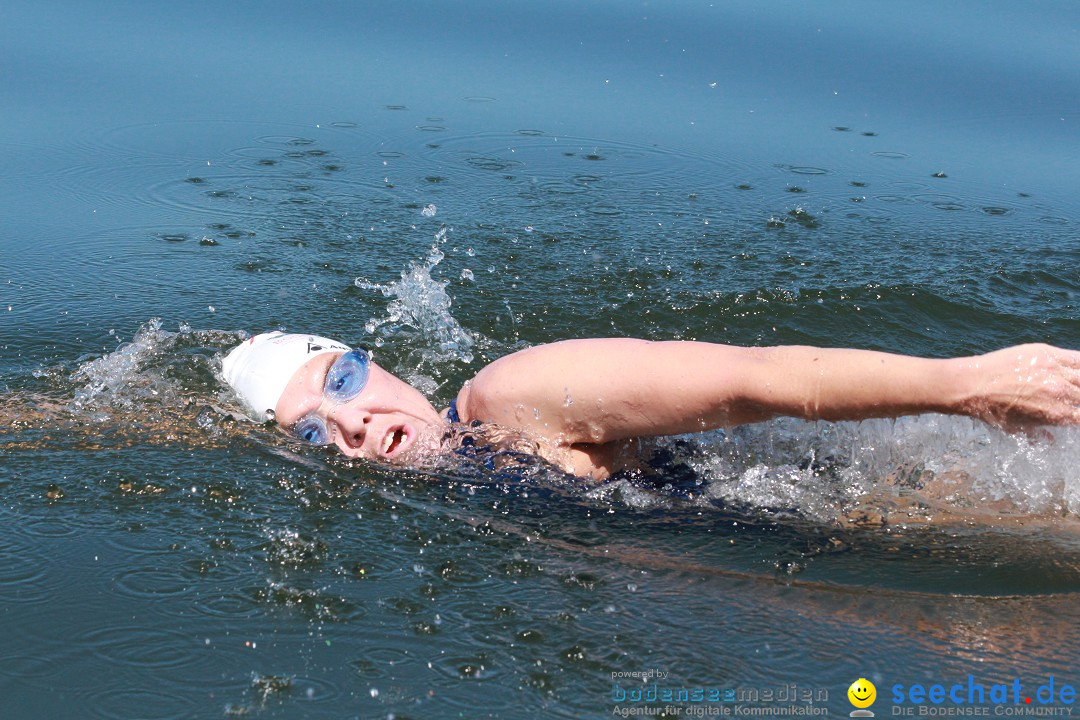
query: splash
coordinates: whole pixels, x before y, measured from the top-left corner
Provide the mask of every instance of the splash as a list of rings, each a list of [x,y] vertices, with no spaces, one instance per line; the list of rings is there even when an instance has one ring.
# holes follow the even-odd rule
[[[448,362],[470,363],[473,359],[473,351],[476,340],[451,314],[452,299],[446,291],[449,280],[435,280],[431,273],[446,256],[438,246],[446,239],[445,227],[438,232],[425,260],[412,262],[401,274],[400,280],[384,284],[357,277],[353,283],[361,289],[380,291],[383,296],[390,299],[384,318],[371,318],[365,325],[366,332],[375,336],[375,347],[381,347],[392,337],[395,344],[402,342],[414,348],[414,353],[419,355],[415,367],[425,366],[435,368]],[[410,379],[421,385],[421,390],[430,391],[431,378],[415,377]]]
[[[239,442],[248,442],[266,432],[262,427],[235,422],[243,413],[231,392],[219,381],[219,352],[243,339],[245,333],[214,330],[194,330],[183,324],[177,333],[164,330],[160,320],[152,319],[139,328],[130,342],[120,343],[115,350],[97,357],[81,357],[73,369],[66,365],[37,368],[32,374],[40,382],[30,388],[0,396],[0,426],[9,426],[19,433],[8,438],[4,447],[33,449],[63,447],[86,451],[132,447],[138,445],[179,445],[191,448],[230,447]],[[140,486],[135,492],[152,491],[152,485]]]
[[[243,340],[243,333],[211,330],[195,331],[183,324],[177,333],[164,330],[161,319],[152,318],[138,329],[130,342],[120,344],[117,349],[98,358],[83,362],[69,375],[69,381],[79,386],[68,408],[76,414],[92,408],[108,407],[128,409],[149,404],[164,405],[179,403],[190,392],[215,386],[214,363],[210,355],[202,351],[208,346],[227,346]]]
[[[161,319],[154,318],[141,327],[129,343],[122,344],[113,352],[80,365],[70,376],[71,381],[84,384],[75,394],[70,407],[76,412],[95,404],[101,403],[108,404],[114,399],[120,405],[130,407],[137,399],[156,398],[161,395],[160,378],[152,378],[140,373],[149,360],[167,349],[172,343],[172,337],[161,328]]]
[[[1008,434],[967,418],[927,415],[889,420],[875,420],[856,423],[817,423],[784,419],[717,432],[657,441],[657,446],[669,454],[668,465],[684,465],[693,471],[697,484],[692,493],[699,502],[731,504],[794,514],[818,521],[831,522],[852,517],[852,510],[871,512],[880,523],[889,518],[923,522],[968,517],[1038,516],[1048,518],[1080,514],[1080,428],[1055,428],[1041,435]]]

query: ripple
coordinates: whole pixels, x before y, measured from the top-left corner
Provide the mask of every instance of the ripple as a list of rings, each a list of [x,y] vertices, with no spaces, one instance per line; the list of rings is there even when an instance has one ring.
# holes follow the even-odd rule
[[[468,102],[482,103],[495,102],[497,98],[485,96],[467,96],[462,99]]]
[[[50,565],[44,556],[33,555],[25,550],[25,554],[16,554],[5,553],[0,563],[0,587],[4,587],[4,601],[12,603],[31,604],[43,601],[51,594],[44,581],[48,576],[46,570]]]
[[[308,137],[280,135],[268,135],[255,138],[256,141],[264,144],[291,147],[301,147],[315,144],[316,140]]]
[[[870,154],[873,156],[888,159],[906,159],[910,157],[908,154],[900,152],[886,151],[877,151]]]
[[[40,657],[29,655],[5,655],[0,666],[0,677],[25,679],[49,677],[60,672],[61,668],[59,663],[48,657]]]
[[[257,616],[263,613],[262,606],[246,594],[234,592],[226,592],[216,593],[204,592],[197,598],[193,604],[195,611],[203,615],[214,617],[240,618]]]
[[[94,150],[94,157],[100,157],[100,150],[105,149],[129,159],[182,160],[186,163],[197,162],[204,165],[233,148],[247,145],[251,142],[278,147],[300,147],[314,144],[319,134],[331,134],[330,130],[321,131],[310,126],[292,123],[239,121],[194,121],[178,120],[174,121],[122,125],[84,133],[76,141],[80,148]],[[333,133],[335,137],[354,138],[358,135],[354,133]],[[369,139],[375,139],[374,134],[368,134]]]
[[[610,177],[655,180],[658,184],[685,183],[687,178],[711,176],[722,172],[746,177],[751,166],[728,157],[688,153],[655,146],[597,140],[575,137],[512,133],[480,133],[471,135],[447,137],[438,148],[428,148],[423,151],[434,159],[453,164],[462,170],[503,172],[513,167],[515,174],[538,183],[566,183],[568,178],[581,177],[595,178],[591,182]]]
[[[890,183],[889,182],[889,187],[895,190],[904,192],[913,193],[927,191],[931,189],[932,185],[924,182],[908,181],[895,181]]]
[[[160,537],[138,524],[128,525],[127,530],[111,534],[105,538],[105,542],[108,546],[119,549],[127,553],[135,553],[143,555],[158,555],[163,556],[169,553],[173,540]]]
[[[558,181],[546,181],[537,186],[541,192],[560,195],[574,195],[588,192],[588,186],[576,182]]]
[[[326,702],[337,699],[342,696],[344,689],[338,685],[324,679],[307,676],[297,676],[292,679],[292,690],[306,702]]]
[[[94,691],[88,694],[83,701],[90,710],[89,714],[95,717],[114,718],[118,720],[127,720],[132,717],[147,718],[147,720],[163,720],[190,716],[194,708],[194,698],[161,690],[153,690],[117,687]]]
[[[826,169],[809,166],[801,166],[782,165],[779,166],[791,173],[803,175],[826,175],[831,173]]]
[[[374,647],[365,651],[364,657],[371,662],[393,666],[398,666],[411,664],[417,662],[417,659],[409,653],[402,649],[397,647]]]
[[[207,202],[230,201],[229,212],[266,213],[269,209],[258,205],[267,198],[257,196],[258,187],[250,187],[257,177],[302,173],[311,170],[314,158],[301,151],[322,139],[330,140],[335,153],[363,153],[377,146],[375,135],[353,129],[346,133],[334,128],[316,129],[284,123],[178,122],[129,125],[84,132],[56,150],[67,158],[64,164],[41,173],[40,178],[54,198],[95,209],[147,206],[159,211],[166,207],[205,214]],[[229,187],[223,177],[239,171],[246,172],[245,181]],[[190,192],[193,187],[203,187],[212,195],[203,197]],[[289,151],[302,153],[300,158],[288,158]],[[273,156],[273,149],[281,151],[281,156]],[[268,128],[286,132],[268,133]],[[201,168],[193,173],[193,165]]]
[[[124,202],[174,210],[196,218],[207,214],[225,212],[231,219],[244,218],[250,223],[273,216],[283,204],[295,204],[298,181],[302,180],[308,192],[324,205],[345,198],[351,205],[359,194],[377,200],[393,197],[392,193],[379,178],[342,172],[342,166],[320,162],[317,156],[305,156],[301,158],[289,158],[273,166],[252,167],[248,172],[220,174],[203,178],[203,182],[195,185],[178,176],[147,184],[137,195],[127,198]]]
[[[586,211],[592,214],[602,216],[617,216],[622,215],[622,210],[614,205],[608,204],[597,204],[586,207]]]
[[[961,200],[953,195],[943,194],[921,193],[911,195],[911,199],[915,201],[933,205],[940,203],[951,203],[960,204]]]
[[[424,132],[443,132],[447,129],[445,126],[435,125],[417,125],[416,128],[417,129]]]
[[[178,631],[134,625],[92,629],[75,637],[73,642],[88,647],[98,658],[135,668],[177,668],[194,664],[198,659],[197,649],[203,648],[193,636]]]
[[[523,162],[515,160],[509,160],[493,157],[468,157],[465,162],[472,166],[484,170],[496,172],[503,172],[507,170],[522,167]]]
[[[245,146],[234,148],[226,152],[227,158],[236,158],[246,160],[254,160],[257,168],[268,167],[273,167],[275,172],[282,172],[284,168],[278,165],[286,165],[291,161],[300,160],[311,157],[314,150],[302,150],[268,149],[265,145]],[[219,172],[213,165],[209,174],[212,175]],[[298,167],[303,166],[303,163],[293,163]],[[317,152],[326,153],[325,149]],[[207,181],[204,176],[201,181]]]
[[[69,519],[49,517],[25,518],[20,523],[21,530],[28,536],[40,538],[56,538],[72,536],[80,532],[80,527]]]
[[[174,597],[189,594],[193,588],[190,581],[178,574],[176,570],[163,567],[130,569],[119,573],[115,578],[115,589],[117,594],[140,599],[151,599],[163,597]]]
[[[436,660],[432,662],[432,667],[441,675],[448,680],[459,681],[464,679],[482,682],[499,677],[503,671],[493,666],[491,658],[485,653],[478,653],[470,656],[441,656]]]

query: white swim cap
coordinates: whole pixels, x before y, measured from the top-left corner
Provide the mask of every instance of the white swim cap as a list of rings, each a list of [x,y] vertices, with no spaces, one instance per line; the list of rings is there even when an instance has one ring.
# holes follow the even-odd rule
[[[226,381],[255,414],[254,418],[260,421],[271,419],[273,411],[293,375],[310,359],[324,353],[350,351],[350,346],[328,338],[304,334],[287,334],[277,331],[254,336],[230,351],[223,361],[223,374]]]

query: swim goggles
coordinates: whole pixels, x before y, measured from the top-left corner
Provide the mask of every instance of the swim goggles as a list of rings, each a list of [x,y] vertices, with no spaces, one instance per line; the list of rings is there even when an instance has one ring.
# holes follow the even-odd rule
[[[363,391],[369,376],[370,354],[365,348],[355,348],[343,354],[329,367],[323,389],[324,405],[327,400],[335,406],[354,400]],[[313,413],[302,418],[293,425],[292,434],[305,443],[318,446],[332,444],[332,435],[326,421],[317,414]]]

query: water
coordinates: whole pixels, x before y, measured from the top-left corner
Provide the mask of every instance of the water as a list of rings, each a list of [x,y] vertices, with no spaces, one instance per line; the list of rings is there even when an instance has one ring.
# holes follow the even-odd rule
[[[865,347],[941,357],[1034,340],[1079,347],[1078,9],[1069,3],[695,3],[320,3],[253,6],[31,3],[5,4],[0,131],[0,384],[0,705],[6,717],[608,717],[616,673],[662,669],[671,688],[824,688],[830,716],[850,712],[845,689],[860,676],[878,684],[877,713],[888,713],[892,684],[967,682],[1077,683],[1080,574],[1080,433],[1013,437],[963,419],[933,416],[837,425],[783,421],[660,443],[671,462],[657,475],[594,485],[531,463],[520,483],[477,462],[397,472],[283,444],[273,429],[231,421],[232,400],[214,375],[221,352],[249,332],[281,327],[371,344],[383,363],[444,404],[483,363],[520,348],[565,337],[610,336]]]

